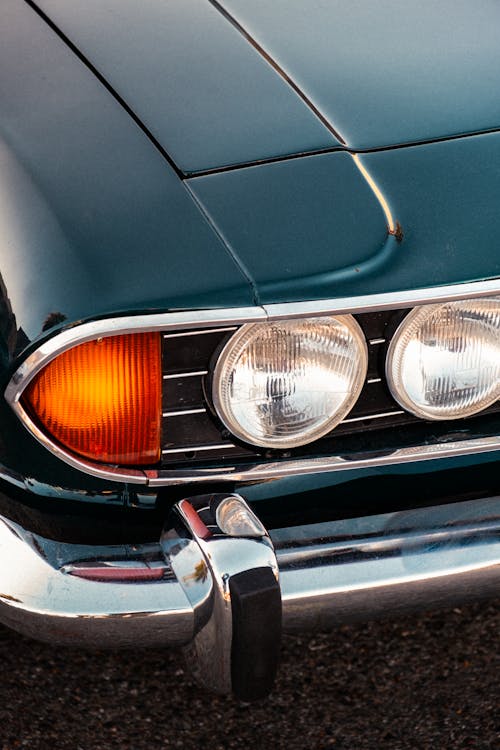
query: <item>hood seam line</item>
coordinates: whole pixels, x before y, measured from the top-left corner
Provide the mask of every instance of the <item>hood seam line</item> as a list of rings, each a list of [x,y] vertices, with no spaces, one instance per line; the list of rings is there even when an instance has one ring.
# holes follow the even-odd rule
[[[244,27],[218,0],[207,0],[246,40],[301,99],[308,108],[339,143],[342,147],[348,144],[345,139],[294,80],[279,64],[272,56]]]
[[[181,180],[185,179],[186,175],[179,167],[174,160],[131,107],[108,81],[98,69],[83,53],[76,45],[33,0],[23,0],[76,56],[98,80],[101,84],[130,117],[160,154],[167,162]]]
[[[194,192],[188,182],[184,180],[184,184],[187,193],[190,197],[198,210],[209,226],[227,253],[231,258],[238,268],[251,288],[253,301],[255,305],[262,307],[256,283],[247,267],[234,250],[224,236],[203,204]]]

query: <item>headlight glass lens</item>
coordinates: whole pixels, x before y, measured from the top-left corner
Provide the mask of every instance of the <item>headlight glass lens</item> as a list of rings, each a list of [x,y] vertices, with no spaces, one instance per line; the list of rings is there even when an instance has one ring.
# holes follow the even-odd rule
[[[213,379],[213,401],[218,415],[230,432],[245,442],[264,447],[287,448],[306,444],[328,433],[350,410],[358,397],[365,379],[367,367],[367,352],[365,339],[357,322],[350,316],[337,316],[244,325],[227,343],[218,360]]]
[[[500,396],[500,298],[487,298],[423,306],[413,310],[403,321],[392,340],[388,353],[386,371],[388,382],[394,398],[407,410],[420,417],[428,419],[441,420],[471,416],[493,404]]]

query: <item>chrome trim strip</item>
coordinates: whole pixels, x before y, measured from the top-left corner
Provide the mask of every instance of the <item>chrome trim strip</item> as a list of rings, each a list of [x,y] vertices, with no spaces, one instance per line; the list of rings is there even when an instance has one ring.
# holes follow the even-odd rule
[[[382,378],[378,377],[374,378],[367,379],[366,383],[369,384],[373,384],[377,383],[382,382]]]
[[[210,481],[247,483],[286,477],[346,470],[353,470],[413,462],[500,451],[500,436],[422,445],[400,449],[390,452],[370,453],[369,457],[364,458],[344,456],[332,456],[317,458],[286,459],[280,462],[243,464],[221,469],[205,469],[145,470],[149,486],[156,487],[160,486]]]
[[[402,309],[413,306],[500,294],[500,278],[482,281],[463,283],[419,289],[415,289],[354,297],[339,298],[332,300],[323,300],[295,303],[281,303],[264,305],[264,309],[269,318],[276,320],[284,318],[311,316],[327,314],[354,314],[396,309]]]
[[[381,208],[384,213],[387,224],[389,235],[395,235],[397,231],[397,222],[395,222],[390,205],[380,186],[376,181],[366,166],[362,162],[363,154],[355,153],[351,153],[353,161],[361,174],[369,186],[380,205]]]
[[[283,303],[241,308],[156,313],[149,315],[126,316],[94,321],[72,326],[43,342],[39,348],[30,354],[13,375],[5,391],[5,399],[33,436],[49,450],[71,466],[92,475],[111,480],[147,484],[152,472],[98,465],[73,456],[43,434],[22,407],[20,400],[23,391],[36,374],[55,357],[75,345],[101,337],[134,332],[159,331],[181,331],[195,328],[208,329],[232,328],[246,323],[278,320],[330,314],[352,314],[405,308],[410,306],[500,294],[500,278],[488,280],[397,292],[296,303]],[[471,448],[477,441],[460,441],[462,447],[451,454],[500,449],[500,435],[493,447]],[[155,483],[171,484],[185,482],[183,469],[174,475],[162,473],[163,480],[155,479]],[[344,458],[332,457],[318,460],[321,465],[328,464],[328,472],[343,467]],[[408,460],[424,460],[429,457],[429,446],[420,446],[418,455],[423,457],[404,458],[396,456],[386,463]],[[441,449],[433,447],[431,457],[450,455],[448,443]],[[274,470],[270,476],[287,475],[291,471],[285,467],[292,462],[283,461],[279,470]],[[360,466],[380,465],[381,460],[373,465],[373,459],[366,459]],[[308,459],[301,463],[316,472]],[[267,477],[270,470],[266,467],[263,471]],[[235,481],[233,476],[227,476],[228,481]],[[205,472],[205,476],[215,476],[210,472]],[[348,462],[353,469],[355,462]],[[245,469],[243,476],[249,476]]]
[[[376,339],[372,339],[368,340],[368,344],[372,346],[385,343],[386,339],[384,338],[374,338]]]

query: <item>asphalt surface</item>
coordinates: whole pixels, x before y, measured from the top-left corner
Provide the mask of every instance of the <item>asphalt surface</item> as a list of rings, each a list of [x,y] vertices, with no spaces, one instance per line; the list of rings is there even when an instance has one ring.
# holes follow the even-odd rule
[[[246,706],[229,698],[209,696],[191,682],[180,653],[163,651],[109,652],[88,653],[77,650],[59,649],[30,641],[5,629],[0,629],[0,749],[61,750],[82,750],[188,748],[217,750],[228,748],[347,749],[414,748],[420,750],[500,749],[500,700],[499,669],[500,601],[421,616],[345,627],[328,634],[284,638],[282,665],[275,693],[266,701]]]

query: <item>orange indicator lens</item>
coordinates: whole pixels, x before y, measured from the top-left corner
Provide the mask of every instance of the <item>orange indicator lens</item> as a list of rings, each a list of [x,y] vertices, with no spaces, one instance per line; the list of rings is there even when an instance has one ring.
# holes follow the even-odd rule
[[[50,436],[74,453],[97,461],[125,465],[143,465],[158,462],[160,455],[161,390],[161,339],[159,333],[138,333],[112,336],[81,344],[60,354],[43,369],[28,386],[23,395],[23,404]]]

